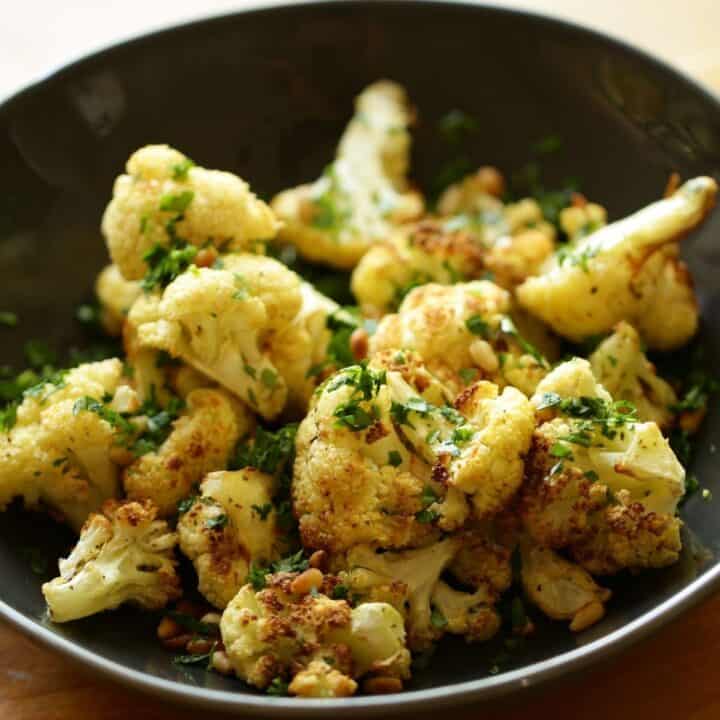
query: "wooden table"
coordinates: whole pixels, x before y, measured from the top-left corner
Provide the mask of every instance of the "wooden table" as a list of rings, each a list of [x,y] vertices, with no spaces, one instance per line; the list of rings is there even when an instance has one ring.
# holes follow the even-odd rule
[[[452,712],[455,720],[481,716],[486,720],[518,720],[571,717],[587,720],[638,718],[682,718],[686,720],[717,720],[720,716],[720,595],[708,601],[622,655],[517,699],[476,706]],[[44,648],[37,647],[11,628],[0,624],[0,718],[11,720],[171,720],[197,717],[194,713],[163,704],[97,678]],[[93,16],[92,6],[78,0],[63,3],[62,17],[57,17],[55,0],[25,0],[15,6],[0,28],[0,46],[10,62],[0,67],[0,91],[30,79],[32,73],[114,37],[135,33],[150,26],[194,16],[200,7],[204,13],[222,10],[241,3],[224,0],[207,0],[200,5],[192,0],[156,0],[151,4],[137,0],[99,5]],[[522,6],[556,13],[619,35],[655,52],[720,90],[720,45],[716,42],[720,19],[720,0],[604,0],[595,4],[580,0],[529,0],[519,3],[509,0],[501,4]],[[54,16],[68,32],[60,32],[56,22],[38,23],[36,17]],[[11,79],[8,74],[15,61],[18,69]],[[203,711],[202,720],[213,720],[211,715]],[[414,715],[415,720],[431,717]]]

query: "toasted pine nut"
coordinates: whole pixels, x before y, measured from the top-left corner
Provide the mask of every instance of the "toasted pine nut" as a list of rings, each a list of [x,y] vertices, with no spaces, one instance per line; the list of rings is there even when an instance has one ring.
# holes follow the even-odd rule
[[[598,601],[593,601],[584,607],[573,617],[569,627],[571,631],[577,632],[583,630],[597,622],[605,615],[605,609],[602,603]]]
[[[133,463],[136,458],[130,450],[126,448],[118,446],[113,446],[109,452],[109,459],[115,464],[124,467],[128,466]]]
[[[311,555],[309,559],[309,566],[312,568],[316,568],[324,572],[327,566],[327,553],[323,550],[318,550]]]
[[[196,655],[209,653],[213,646],[213,641],[205,638],[199,638],[195,637],[186,643],[186,650],[189,654]]]
[[[212,654],[212,667],[218,672],[222,674],[231,674],[233,669],[227,654],[223,651],[216,651]]]
[[[291,584],[290,589],[293,594],[302,595],[308,594],[313,588],[317,589],[322,585],[323,579],[323,573],[316,568],[309,568],[296,577]]]
[[[363,683],[363,689],[366,693],[373,694],[388,694],[402,691],[402,682],[399,678],[382,676],[380,677],[373,677],[366,679]]]
[[[189,633],[184,633],[162,640],[163,647],[173,650],[184,650],[187,644],[194,637]]]
[[[181,626],[172,619],[168,617],[164,617],[160,622],[157,629],[157,637],[161,640],[167,640],[176,636],[182,632]]]
[[[682,430],[691,434],[697,431],[706,414],[706,408],[704,407],[698,409],[685,411],[680,414],[678,418],[678,424]]]
[[[214,612],[208,612],[200,618],[202,623],[210,624],[219,625],[221,620],[221,614]]]
[[[218,256],[218,254],[214,247],[201,248],[195,257],[194,262],[197,267],[209,267],[213,265]]]
[[[481,369],[487,373],[495,372],[499,366],[499,362],[491,345],[483,339],[477,338],[471,344],[469,350],[471,356],[473,360]]]
[[[582,193],[576,192],[571,193],[571,207],[584,208],[588,202],[586,197]]]
[[[496,197],[502,196],[505,188],[505,182],[503,176],[498,169],[492,166],[481,166],[476,173],[476,179],[479,187],[485,192]]]
[[[367,332],[364,328],[358,328],[350,335],[350,348],[353,355],[357,360],[362,360],[367,356],[369,340],[369,336]]]

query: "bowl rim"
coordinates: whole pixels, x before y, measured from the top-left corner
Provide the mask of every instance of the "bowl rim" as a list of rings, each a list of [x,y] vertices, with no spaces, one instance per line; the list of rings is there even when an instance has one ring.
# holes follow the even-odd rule
[[[352,717],[374,715],[386,712],[404,712],[426,710],[431,702],[437,707],[495,698],[513,691],[532,687],[586,667],[629,647],[708,597],[720,586],[720,567],[719,563],[705,572],[684,588],[632,621],[573,650],[501,674],[428,689],[409,690],[389,695],[326,699],[287,698],[199,687],[135,670],[108,658],[52,631],[17,610],[0,598],[0,617],[36,642],[69,657],[101,675],[133,688],[175,703],[187,703],[223,712],[258,713],[267,717],[305,717],[332,716],[340,712]],[[620,49],[652,68],[671,76],[714,106],[720,116],[720,94],[649,52],[610,34],[548,13],[471,0],[314,0],[295,2],[284,0],[250,0],[249,4],[233,11],[200,16],[165,27],[133,34],[109,45],[85,53],[42,74],[25,86],[0,99],[0,118],[29,96],[89,63],[99,61],[113,53],[195,28],[218,25],[241,16],[293,11],[299,8],[396,6],[455,7],[458,11],[486,13],[527,18],[542,25],[554,25],[573,33]]]

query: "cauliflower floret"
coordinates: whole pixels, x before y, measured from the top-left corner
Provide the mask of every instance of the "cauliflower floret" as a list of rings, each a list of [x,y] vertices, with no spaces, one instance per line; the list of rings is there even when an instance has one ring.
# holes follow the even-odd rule
[[[693,336],[697,327],[697,304],[688,271],[678,258],[678,240],[700,224],[712,208],[717,190],[717,183],[710,177],[699,177],[685,183],[672,196],[650,205],[623,220],[608,225],[573,243],[569,249],[549,260],[541,275],[529,279],[517,288],[517,297],[521,305],[550,325],[557,333],[574,341],[579,341],[588,336],[609,331],[620,319],[633,323],[651,348],[666,350],[682,346]]]
[[[15,425],[8,433],[0,433],[0,508],[4,508],[14,497],[21,497],[27,507],[47,506],[62,516],[74,529],[79,530],[90,512],[97,510],[103,501],[116,496],[118,489],[118,468],[110,457],[118,437],[118,429],[113,420],[118,415],[98,401],[90,403],[98,412],[84,412],[88,399],[110,396],[126,396],[124,401],[133,404],[131,389],[121,385],[123,366],[118,359],[79,365],[51,383],[44,383],[26,391],[24,400],[17,409]]]
[[[529,599],[542,610],[545,615],[555,620],[571,620],[569,628],[573,631],[580,631],[599,621],[606,614],[604,605],[611,597],[610,591],[597,585],[587,571],[551,550],[526,541],[521,544],[521,554],[522,564],[521,573],[523,586]]]
[[[566,547],[583,566],[592,572],[614,572],[623,567],[655,567],[675,562],[680,549],[680,521],[675,516],[678,501],[684,493],[685,472],[654,422],[638,422],[633,409],[624,400],[614,404],[605,389],[597,383],[587,360],[576,359],[560,366],[543,380],[532,400],[539,413],[540,423],[535,433],[527,464],[527,479],[521,494],[520,511],[529,533],[538,544],[557,549]],[[635,542],[631,538],[640,539],[644,549],[634,554],[626,549]]]
[[[280,332],[292,322],[302,305],[301,283],[297,275],[275,260],[261,256],[237,255],[224,257],[222,269],[193,269],[181,275],[167,287],[161,297],[150,301],[142,297],[132,308],[129,319],[136,329],[140,347],[159,349],[181,359],[241,398],[266,418],[273,418],[284,408],[288,390],[286,382],[273,365],[266,347],[273,335]]]
[[[537,274],[542,263],[554,250],[554,228],[542,220],[542,212],[536,202],[528,199],[505,206],[496,198],[488,194],[480,194],[464,203],[440,201],[439,208],[443,215],[448,208],[454,210],[445,217],[430,217],[413,224],[407,224],[395,229],[381,242],[370,248],[353,271],[351,287],[364,313],[369,316],[378,317],[395,310],[406,294],[414,287],[432,282],[447,285],[491,275],[499,285],[511,289],[531,275]]]
[[[589,358],[595,377],[615,399],[631,401],[638,410],[638,417],[642,420],[655,422],[660,428],[666,428],[673,422],[673,411],[669,408],[679,401],[672,386],[656,374],[655,368],[643,352],[641,340],[636,330],[626,322],[620,322],[615,328],[613,333],[601,343]]]
[[[378,553],[370,545],[359,545],[352,548],[340,562],[346,569],[338,574],[342,582],[360,602],[381,601],[393,605],[404,616],[408,634],[408,646],[414,650],[422,649],[438,639],[447,627],[441,622],[433,621],[432,600],[442,573],[450,563],[460,547],[460,540],[456,538],[446,538],[422,548]]]
[[[369,673],[377,672],[402,679],[409,677],[410,655],[405,646],[405,633],[401,615],[391,606],[380,603],[372,603],[352,609],[345,600],[331,599],[338,584],[337,577],[325,575],[314,586],[314,593],[299,587],[297,573],[279,573],[269,577],[265,588],[256,593],[251,585],[245,585],[232,600],[223,613],[220,628],[227,655],[237,675],[250,684],[260,688],[267,688],[275,678],[293,678],[288,690],[293,694],[314,697],[334,697],[354,694],[357,685],[354,679]]]
[[[116,265],[110,264],[99,273],[95,285],[95,291],[101,307],[100,321],[105,331],[112,336],[120,336],[124,321],[132,305],[141,294],[142,290],[139,282],[127,280],[123,277]]]
[[[387,237],[394,224],[419,216],[424,208],[421,196],[409,190],[406,178],[409,156],[410,137],[408,129],[413,116],[403,87],[389,81],[379,81],[366,88],[356,99],[356,112],[340,140],[335,161],[315,183],[283,191],[272,200],[272,208],[284,224],[280,232],[280,239],[297,246],[300,253],[309,259],[342,268],[352,268],[372,244]]]
[[[402,226],[393,230],[386,240],[375,245],[364,255],[353,271],[350,287],[365,315],[378,318],[386,313],[394,311],[407,293],[414,287],[430,282],[450,285],[459,279],[480,277],[485,268],[483,244],[472,230],[464,227],[456,228],[438,219],[424,219],[416,224]]]
[[[333,333],[328,326],[329,318],[340,309],[337,303],[323,295],[307,282],[303,282],[301,287],[302,303],[300,310],[290,324],[273,336],[270,341],[269,355],[274,366],[287,384],[288,392],[287,406],[291,409],[304,414],[319,381],[320,373],[315,371],[324,368],[327,363],[327,349]]]
[[[126,280],[140,280],[148,270],[147,254],[157,247],[174,248],[180,240],[198,248],[208,243],[222,251],[239,251],[251,248],[255,242],[274,238],[279,224],[269,207],[251,192],[247,183],[230,173],[197,167],[177,150],[164,145],[150,145],[137,150],[127,162],[127,174],[121,175],[115,181],[112,199],[105,211],[101,226],[112,259]]]
[[[559,214],[559,225],[570,241],[575,242],[603,227],[607,224],[607,213],[604,207],[595,203],[589,203],[580,197],[580,202],[569,207],[562,209]]]
[[[369,350],[371,354],[390,348],[403,348],[416,351],[423,359],[429,369],[456,393],[478,379],[487,379],[501,386],[511,384],[530,395],[539,381],[547,372],[547,361],[519,334],[511,316],[511,296],[507,291],[488,281],[481,280],[450,286],[429,284],[416,288],[409,293],[396,313],[383,317],[370,341]]]
[[[458,400],[458,410],[448,405],[449,393],[424,367],[416,356],[408,352],[390,351],[375,355],[368,366],[349,366],[329,379],[299,429],[293,488],[294,509],[299,519],[301,535],[306,546],[340,552],[356,544],[367,543],[390,549],[423,545],[440,530],[447,532],[459,528],[468,516],[467,495],[478,518],[497,513],[517,490],[522,478],[523,454],[527,451],[534,425],[532,408],[523,394],[511,387],[501,393],[492,383],[479,382]]]
[[[431,601],[433,609],[432,619],[450,633],[464,636],[467,642],[483,642],[494,636],[501,626],[500,616],[492,605],[492,599],[482,588],[472,593],[463,592],[452,588],[445,582],[439,581],[434,588]]]
[[[139,457],[122,471],[124,487],[129,499],[151,499],[158,508],[161,516],[171,516],[177,512],[177,503],[189,494],[192,488],[198,484],[207,473],[225,468],[229,457],[239,439],[251,431],[254,425],[253,417],[246,407],[220,389],[196,389],[187,396],[185,408],[173,425],[172,431],[160,447]]]
[[[276,513],[271,501],[274,493],[274,478],[253,468],[246,468],[237,472],[221,471],[210,473],[202,482],[199,495],[188,500],[190,507],[184,508],[177,526],[181,551],[193,562],[198,575],[200,592],[216,607],[224,609],[245,583],[251,563],[265,565],[276,558]]]
[[[54,622],[67,622],[115,608],[127,601],[147,609],[157,610],[181,595],[180,580],[176,572],[176,562],[173,551],[177,541],[176,533],[170,531],[165,521],[156,520],[157,511],[151,502],[122,502],[111,500],[103,505],[102,514],[91,514],[82,529],[79,540],[68,557],[59,561],[60,576],[42,585],[42,591],[48,606],[50,617]]]
[[[463,585],[483,592],[495,600],[510,587],[512,580],[511,556],[514,542],[506,544],[508,540],[495,536],[501,534],[488,522],[460,534],[461,546],[448,568],[449,572]]]

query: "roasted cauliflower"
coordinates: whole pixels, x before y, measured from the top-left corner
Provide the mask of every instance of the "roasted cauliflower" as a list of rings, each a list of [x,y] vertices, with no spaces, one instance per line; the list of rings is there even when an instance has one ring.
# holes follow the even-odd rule
[[[175,515],[179,501],[188,495],[193,487],[199,484],[207,473],[225,469],[229,458],[238,440],[251,431],[254,425],[254,419],[245,406],[220,389],[197,389],[190,392],[178,417],[172,424],[171,430],[163,442],[133,461],[123,471],[123,485],[128,498],[139,500],[151,499],[162,517]]]
[[[575,359],[558,367],[541,382],[532,400],[539,414],[540,424],[535,432],[527,466],[527,479],[520,496],[520,511],[527,529],[537,543],[553,549],[566,548],[580,564],[592,573],[608,574],[625,567],[659,567],[676,561],[681,548],[680,533],[681,521],[675,517],[678,502],[685,492],[685,472],[655,422],[638,422],[634,408],[625,401],[614,402],[605,389],[597,383],[587,360]]]
[[[114,401],[120,410],[133,410],[137,405],[132,390],[123,384],[123,366],[120,360],[113,359],[85,364],[29,389],[16,411],[14,426],[8,432],[0,433],[0,508],[4,508],[13,498],[20,497],[28,508],[47,507],[65,519],[74,529],[79,530],[90,513],[99,509],[103,501],[116,496],[119,489],[119,470],[113,459],[113,449],[125,433],[134,431],[132,425],[113,408]],[[105,397],[115,398],[107,404],[100,401]]]
[[[369,673],[401,679],[409,677],[410,654],[406,647],[402,616],[392,606],[382,603],[367,603],[352,609],[344,599],[335,599],[339,583],[336,577],[310,570],[305,573],[279,573],[268,577],[264,588],[258,591],[248,584],[241,589],[223,612],[221,624],[222,639],[232,666],[240,678],[259,688],[266,688],[275,680],[289,680],[289,694],[311,697],[340,697],[354,694],[357,687],[356,679]]]
[[[553,550],[527,541],[521,544],[521,571],[522,583],[527,597],[549,617],[558,620],[570,620],[570,630],[580,631],[599,621],[605,615],[605,604],[611,597],[610,591],[597,585],[586,570],[564,558]]]
[[[295,245],[303,256],[311,260],[346,269],[354,267],[362,256],[375,242],[385,239],[395,224],[419,216],[424,208],[421,195],[409,190],[407,179],[410,141],[409,127],[413,118],[405,92],[401,86],[389,81],[379,81],[366,88],[356,99],[354,116],[341,138],[335,160],[315,183],[280,192],[272,201],[272,209],[283,223],[279,236],[281,240]]]
[[[636,408],[640,420],[654,422],[663,430],[673,422],[673,412],[671,407],[677,404],[678,397],[671,385],[656,374],[655,368],[643,352],[641,340],[636,330],[629,324],[623,321],[616,326],[613,333],[601,343],[589,358],[593,372],[598,381],[615,399],[631,401]]]
[[[100,321],[104,330],[110,335],[118,337],[121,333],[125,319],[132,305],[143,292],[139,282],[125,279],[116,265],[110,264],[101,271],[96,279],[95,288],[96,295],[100,304]]]
[[[266,565],[276,559],[278,543],[276,521],[276,511],[271,499],[275,493],[274,478],[253,468],[247,468],[235,472],[221,471],[209,473],[200,485],[200,494],[189,498],[183,505],[177,528],[181,550],[193,563],[198,575],[199,589],[209,602],[219,608],[224,609],[245,583],[251,564]]]
[[[252,249],[257,242],[272,239],[278,230],[279,224],[269,207],[252,193],[245,182],[233,174],[196,166],[180,152],[166,145],[149,145],[138,150],[128,159],[126,173],[115,180],[112,199],[105,211],[102,221],[102,230],[113,262],[126,280],[139,280],[145,278],[145,286],[166,284],[168,266],[189,265],[201,247],[209,245],[219,250],[230,252]],[[166,267],[160,272],[161,261]]]
[[[574,341],[596,334],[610,331],[617,322],[625,320],[633,324],[651,349],[669,350],[686,344],[696,331],[698,322],[697,302],[687,269],[679,259],[679,239],[701,223],[714,204],[718,184],[710,177],[699,177],[685,183],[671,196],[652,204],[624,219],[601,228],[580,239],[549,260],[539,276],[530,278],[517,288],[517,298],[524,307],[548,324],[560,335]]]
[[[140,298],[130,311],[129,320],[136,329],[139,347],[161,350],[182,360],[235,394],[265,418],[276,417],[286,404],[288,390],[287,383],[274,366],[267,348],[273,337],[287,329],[301,309],[303,300],[300,281],[297,275],[272,258],[245,254],[223,256],[221,268],[192,268],[173,281],[161,295]]]
[[[370,340],[369,349],[370,354],[391,348],[403,348],[416,351],[431,371],[456,393],[478,379],[487,379],[501,386],[512,385],[531,395],[537,384],[548,371],[549,364],[539,351],[521,336],[511,316],[511,296],[507,291],[488,281],[481,280],[450,286],[427,284],[412,290],[402,303],[397,313],[384,316]]]
[[[368,365],[346,367],[327,381],[299,429],[292,495],[304,545],[338,552],[360,543],[388,549],[424,545],[441,531],[451,531],[460,527],[469,514],[468,500],[478,518],[498,512],[520,486],[523,472],[523,454],[527,451],[534,426],[532,409],[525,396],[513,387],[500,392],[492,383],[479,382],[462,394],[453,409],[448,392],[425,368],[416,355],[406,351],[389,351],[375,355]]]
[[[102,505],[102,513],[92,514],[83,526],[77,543],[68,557],[59,561],[60,576],[42,585],[42,591],[48,606],[50,617],[54,622],[67,622],[115,608],[127,602],[152,610],[161,608],[181,595],[180,580],[176,572],[174,549],[177,542],[176,534],[170,531],[166,522],[156,519],[157,511],[152,502],[123,502],[111,500]]]

